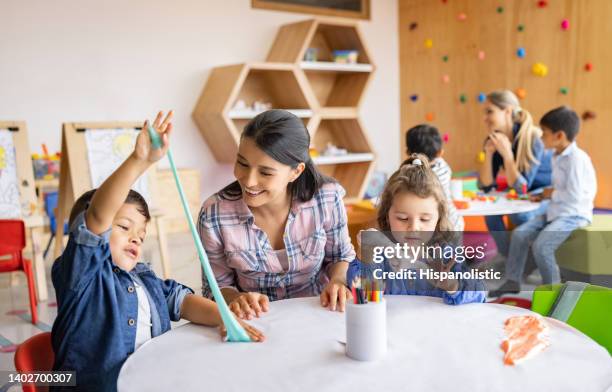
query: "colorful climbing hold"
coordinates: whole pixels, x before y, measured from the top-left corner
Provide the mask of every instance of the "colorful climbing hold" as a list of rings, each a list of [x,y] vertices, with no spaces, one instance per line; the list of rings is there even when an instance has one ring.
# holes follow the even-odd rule
[[[450,76],[446,74],[442,76],[442,81],[445,83],[449,83],[450,81]]]
[[[561,29],[564,30],[569,30],[570,24],[569,20],[567,19],[563,19],[561,22]]]
[[[548,67],[544,64],[540,62],[536,63],[534,63],[532,67],[532,73],[537,76],[541,77],[545,77],[548,73]]]
[[[498,7],[497,8],[497,13],[501,14],[502,13],[504,12],[504,7],[500,6]]]
[[[463,12],[458,14],[457,19],[460,21],[465,21],[467,19],[467,15]]]
[[[428,112],[425,117],[426,121],[432,122],[434,119],[435,118],[434,113],[430,112]]]
[[[525,26],[523,24],[519,24],[517,27],[517,29],[519,32],[523,32],[525,30]]]
[[[466,103],[467,101],[467,96],[464,94],[460,94],[460,97],[459,98],[461,103]]]
[[[448,143],[449,139],[449,134],[447,133],[445,133],[442,138],[443,140],[443,142]]]
[[[519,47],[516,53],[519,58],[524,58],[526,56],[526,52],[525,48],[521,47]]]
[[[442,59],[444,62],[448,62],[449,58],[449,57],[448,55],[444,55],[442,58]]]
[[[593,67],[593,64],[591,63],[586,63],[584,69],[588,72],[592,71]]]
[[[418,23],[416,22],[411,22],[409,26],[409,30],[412,31],[416,30],[418,27]]]
[[[559,91],[560,91],[561,94],[566,95],[568,94],[569,90],[567,87],[561,87]]]
[[[413,102],[419,101],[418,100],[418,95],[416,94],[414,94],[410,96],[410,100]]]
[[[517,88],[515,91],[516,96],[520,99],[524,99],[527,95],[527,93],[526,89],[522,88]]]
[[[485,153],[484,151],[480,151],[477,155],[476,159],[478,163],[484,163],[485,159]]]
[[[477,99],[479,103],[484,103],[486,100],[486,94],[485,94],[481,92],[481,93],[478,94]]]
[[[596,113],[592,111],[588,110],[584,112],[583,111],[582,118],[585,121],[591,120],[596,118]]]
[[[484,60],[486,56],[484,50],[483,52],[482,50],[478,52],[478,59],[482,61],[483,60]]]
[[[433,47],[433,40],[429,38],[425,40],[424,43],[425,48],[428,48],[429,49]]]
[[[539,8],[543,8],[547,7],[548,3],[548,1],[544,0],[539,0],[537,4]]]

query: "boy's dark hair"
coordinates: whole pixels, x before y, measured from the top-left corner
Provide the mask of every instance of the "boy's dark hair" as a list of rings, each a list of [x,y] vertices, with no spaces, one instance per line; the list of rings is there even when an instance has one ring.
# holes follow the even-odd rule
[[[86,192],[77,199],[71,210],[69,220],[70,227],[78,215],[89,207],[92,198],[97,189],[93,189]],[[124,203],[135,205],[140,213],[145,217],[147,222],[149,222],[151,218],[148,206],[146,201],[142,195],[136,191],[130,190]]]
[[[408,154],[424,154],[431,161],[437,157],[442,148],[442,139],[437,128],[431,125],[421,124],[409,129],[406,134],[406,145]]]
[[[578,133],[580,128],[580,120],[576,112],[567,106],[561,106],[546,113],[540,120],[540,126],[548,128],[554,133],[560,132],[560,131],[564,132],[569,142],[572,142]]]

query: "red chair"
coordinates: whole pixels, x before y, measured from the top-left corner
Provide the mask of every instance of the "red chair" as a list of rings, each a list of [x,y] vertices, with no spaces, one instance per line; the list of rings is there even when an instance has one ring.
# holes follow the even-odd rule
[[[23,221],[19,220],[0,220],[0,273],[5,272],[22,271],[26,274],[29,292],[29,296],[31,315],[31,320],[34,325],[38,323],[36,292],[33,269],[31,261],[23,257],[22,252],[26,244],[25,226]]]
[[[45,332],[32,337],[20,344],[15,354],[14,361],[15,367],[18,372],[49,371],[53,370],[54,356],[51,340],[51,333]],[[38,392],[48,390],[48,387],[37,387],[32,384],[22,384],[22,388],[23,392]]]

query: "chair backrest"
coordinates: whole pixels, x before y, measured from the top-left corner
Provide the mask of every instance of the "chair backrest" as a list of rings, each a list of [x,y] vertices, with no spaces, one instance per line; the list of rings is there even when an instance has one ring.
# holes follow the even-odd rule
[[[58,204],[58,191],[54,191],[45,193],[43,198],[44,200],[45,211],[50,221],[50,226],[51,232],[55,232],[56,223],[55,210]]]
[[[20,268],[22,261],[22,251],[25,247],[26,242],[24,221],[18,220],[0,220],[0,272],[12,271]]]
[[[37,371],[50,371],[53,369],[54,357],[51,340],[51,333],[47,332],[33,336],[18,346],[14,358],[15,369],[20,372]],[[32,385],[23,385],[23,392],[33,392],[38,390]]]
[[[612,289],[594,285],[588,285],[582,293],[574,309],[568,319],[567,323],[590,337],[604,347],[612,354]],[[532,304],[532,310],[544,316],[548,316],[561,289],[561,284],[547,285],[538,287],[534,292]]]

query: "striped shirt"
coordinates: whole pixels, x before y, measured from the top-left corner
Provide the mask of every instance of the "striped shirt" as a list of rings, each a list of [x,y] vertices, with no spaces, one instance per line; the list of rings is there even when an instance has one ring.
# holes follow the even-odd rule
[[[319,295],[324,287],[329,281],[327,270],[330,265],[339,262],[351,262],[355,257],[355,252],[349,236],[346,211],[342,199],[345,193],[344,189],[337,183],[329,183],[324,185],[316,192],[311,200],[305,202],[293,201],[287,220],[283,236],[288,263],[288,269],[283,267],[271,245],[265,232],[254,223],[254,217],[242,198],[235,200],[224,200],[217,193],[204,202],[198,218],[198,230],[215,276],[220,288],[231,287],[240,291],[264,293],[272,300]],[[211,298],[212,294],[206,278],[202,276],[203,296]]]
[[[454,228],[455,231],[463,231],[464,227],[464,222],[463,217],[459,216],[452,200],[450,188],[450,183],[452,174],[452,170],[444,159],[439,157],[431,161],[431,167],[433,171],[438,177],[447,200],[448,214],[449,219]]]

